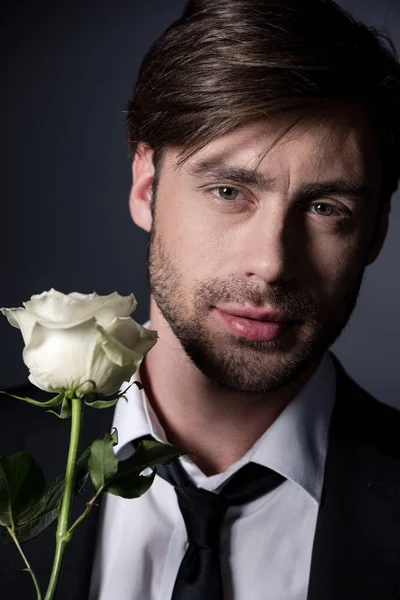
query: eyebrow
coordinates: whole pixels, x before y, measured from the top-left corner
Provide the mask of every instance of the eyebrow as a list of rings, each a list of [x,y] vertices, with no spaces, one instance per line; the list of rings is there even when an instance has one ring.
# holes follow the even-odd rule
[[[194,178],[199,179],[205,176],[212,176],[222,180],[228,180],[239,184],[252,186],[262,191],[267,191],[275,181],[275,179],[271,177],[267,177],[262,173],[254,169],[249,169],[231,165],[226,165],[212,161],[204,160],[193,165],[188,168],[189,174]]]
[[[206,176],[211,176],[221,180],[254,187],[260,191],[266,191],[270,190],[276,180],[272,177],[267,176],[255,169],[244,168],[233,165],[229,165],[207,160],[205,160],[188,167],[189,174],[196,179],[200,179]],[[326,181],[305,183],[297,190],[296,196],[297,200],[305,200],[323,196],[339,196],[357,199],[366,199],[371,195],[371,191],[369,187],[363,180],[359,180],[348,178],[340,178]]]
[[[297,198],[303,200],[316,198],[324,196],[339,196],[354,199],[367,200],[371,195],[371,189],[364,181],[347,178],[341,178],[327,181],[308,183],[302,185],[296,194]]]

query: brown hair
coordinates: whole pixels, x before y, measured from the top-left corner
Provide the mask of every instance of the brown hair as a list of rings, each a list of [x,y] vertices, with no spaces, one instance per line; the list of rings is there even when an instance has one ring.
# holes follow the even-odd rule
[[[128,109],[127,124],[131,153],[135,154],[139,142],[145,142],[155,150],[154,161],[157,173],[161,165],[163,148],[169,145],[182,146],[181,163],[214,139],[252,121],[288,114],[297,119],[313,114],[333,103],[356,103],[368,108],[380,140],[383,171],[382,201],[387,200],[396,189],[400,175],[400,67],[393,45],[387,36],[357,21],[331,0],[189,0],[182,17],[169,26],[144,57]]]

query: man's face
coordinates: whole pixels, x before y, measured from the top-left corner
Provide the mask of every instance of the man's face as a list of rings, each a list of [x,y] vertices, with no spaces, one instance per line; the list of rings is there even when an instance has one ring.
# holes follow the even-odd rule
[[[348,117],[299,125],[280,138],[288,122],[281,121],[253,123],[215,140],[178,168],[177,161],[180,148],[167,148],[157,190],[155,210],[149,241],[148,272],[152,296],[163,319],[167,322],[188,356],[205,376],[219,383],[221,387],[247,395],[262,394],[275,390],[295,380],[329,348],[342,332],[355,306],[368,256],[378,201],[380,181],[379,162],[374,140],[364,116],[352,111]],[[249,338],[241,327],[229,328],[217,308],[248,306],[279,311],[292,320],[277,337],[268,341]]]

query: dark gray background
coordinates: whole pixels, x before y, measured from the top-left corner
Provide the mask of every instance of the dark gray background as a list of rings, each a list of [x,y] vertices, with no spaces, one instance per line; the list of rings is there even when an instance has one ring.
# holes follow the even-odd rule
[[[105,2],[11,3],[1,17],[0,43],[2,59],[2,92],[0,100],[2,188],[1,193],[1,270],[0,307],[19,307],[32,295],[54,287],[63,292],[134,293],[139,303],[133,317],[139,322],[147,321],[149,292],[146,277],[146,253],[147,235],[133,224],[128,209],[131,161],[128,154],[124,124],[124,114],[142,57],[154,39],[159,36],[167,25],[179,16],[185,4],[185,0],[149,0],[145,3],[109,0]],[[375,263],[367,268],[359,302],[350,323],[333,349],[348,371],[361,385],[382,401],[400,407],[400,370],[397,343],[400,336],[400,288],[399,281],[400,219],[399,194],[393,198],[390,229],[383,251]],[[19,330],[11,327],[0,313],[0,390],[25,382],[29,373],[22,360],[23,343]],[[400,3],[396,0],[343,0],[342,5],[370,25],[386,29],[400,50]]]

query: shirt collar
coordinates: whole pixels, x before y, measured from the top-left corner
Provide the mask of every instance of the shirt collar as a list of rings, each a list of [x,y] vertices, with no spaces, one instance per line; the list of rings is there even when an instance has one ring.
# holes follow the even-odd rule
[[[325,352],[319,365],[312,377],[272,424],[244,456],[229,467],[225,473],[203,478],[215,488],[245,464],[251,461],[275,470],[307,492],[315,502],[320,503],[321,498],[328,441],[329,426],[335,399],[336,387],[335,368],[329,352]],[[140,381],[139,368],[129,382],[130,387],[126,394],[127,402],[122,397],[116,405],[113,422],[118,431],[118,444],[113,448],[121,460],[132,454],[132,440],[149,434],[159,441],[168,443],[166,434],[147,398],[144,389],[140,390],[133,382]],[[198,469],[187,456],[182,458],[189,470],[194,471]],[[150,320],[142,326],[150,328]]]
[[[335,399],[336,389],[336,377],[334,364],[329,352],[325,352],[317,369],[308,382],[249,451],[249,460],[268,467],[278,472],[302,488],[319,504],[321,500],[325,463],[328,445],[329,427]]]

